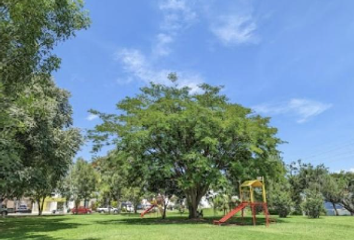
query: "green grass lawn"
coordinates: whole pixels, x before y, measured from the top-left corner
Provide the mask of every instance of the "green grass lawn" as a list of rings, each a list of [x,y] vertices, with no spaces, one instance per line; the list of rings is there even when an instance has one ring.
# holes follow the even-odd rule
[[[6,239],[59,240],[70,239],[93,240],[111,240],[115,239],[123,240],[127,239],[132,240],[142,239],[147,240],[179,239],[183,240],[188,239],[200,240],[215,239],[260,240],[277,240],[281,239],[290,240],[315,240],[319,239],[324,240],[354,240],[354,217],[322,217],[319,219],[309,219],[299,216],[282,219],[277,219],[276,223],[273,223],[268,227],[263,226],[265,220],[259,217],[259,225],[255,227],[246,224],[250,223],[250,219],[246,219],[244,226],[238,226],[233,224],[224,226],[216,226],[212,225],[212,220],[218,218],[206,217],[204,221],[196,221],[186,220],[186,216],[174,215],[170,213],[168,219],[162,220],[153,215],[147,217],[142,219],[137,216],[131,215],[101,215],[97,214],[72,216],[74,215],[58,216],[34,217],[21,217],[0,219],[0,239]],[[232,222],[240,222],[238,218]]]

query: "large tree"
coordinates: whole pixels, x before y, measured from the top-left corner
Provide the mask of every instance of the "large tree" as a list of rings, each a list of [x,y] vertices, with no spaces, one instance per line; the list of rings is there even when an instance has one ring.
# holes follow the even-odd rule
[[[141,88],[141,93],[133,97],[127,97],[118,103],[119,114],[106,114],[95,111],[91,112],[100,116],[103,121],[91,134],[92,139],[98,144],[110,139],[116,144],[118,150],[126,152],[134,160],[130,163],[137,168],[137,173],[143,171],[152,177],[158,175],[175,180],[178,188],[186,195],[190,218],[196,218],[198,205],[201,199],[209,189],[212,184],[225,180],[261,176],[270,177],[277,174],[277,166],[269,156],[277,154],[277,146],[281,141],[276,137],[277,129],[269,126],[269,118],[264,118],[253,113],[251,109],[230,102],[226,96],[220,94],[221,88],[204,84],[200,86],[200,93],[191,93],[189,87],[179,87],[176,80],[176,76],[172,74],[168,77],[172,80],[171,86],[156,84]]]
[[[32,101],[27,101],[21,112],[16,113],[32,123],[32,127],[16,134],[15,138],[17,142],[24,146],[21,155],[21,168],[19,171],[21,174],[24,193],[33,198],[37,201],[40,215],[42,212],[44,199],[57,189],[59,181],[66,175],[73,158],[79,149],[82,141],[79,129],[72,128],[72,109],[69,103],[69,98],[70,94],[66,91],[56,87],[53,81],[42,76],[38,76],[32,80],[32,85],[25,88],[26,98]]]
[[[48,125],[39,126],[44,121],[36,122],[35,116],[38,120],[40,115],[45,116],[44,109],[35,114],[35,103],[44,103],[47,98],[45,90],[52,82],[50,76],[51,72],[59,68],[60,58],[51,52],[57,44],[75,35],[75,31],[88,27],[89,23],[87,12],[83,11],[83,4],[81,0],[28,0],[24,1],[6,0],[0,0],[0,120],[0,176],[1,180],[0,187],[0,198],[20,196],[24,193],[23,182],[23,175],[24,167],[30,165],[26,153],[31,150],[31,143],[24,141],[31,138],[29,134],[33,134],[35,129],[44,129]],[[43,94],[37,93],[43,89]],[[51,110],[45,114],[51,114]],[[49,100],[48,105],[53,103]],[[59,89],[60,94],[64,92]],[[61,120],[57,118],[56,122]],[[66,92],[63,97],[67,96]]]

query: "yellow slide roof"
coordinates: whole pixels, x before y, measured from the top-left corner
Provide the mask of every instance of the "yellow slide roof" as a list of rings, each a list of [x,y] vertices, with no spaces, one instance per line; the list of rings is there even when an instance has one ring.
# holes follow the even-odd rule
[[[242,186],[240,187],[251,187],[249,186],[256,187],[262,187],[263,185],[263,183],[261,181],[257,180],[248,180],[250,181],[246,181],[240,185]]]

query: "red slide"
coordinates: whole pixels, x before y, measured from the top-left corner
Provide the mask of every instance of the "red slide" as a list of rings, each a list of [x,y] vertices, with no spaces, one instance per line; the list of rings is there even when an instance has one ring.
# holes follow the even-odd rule
[[[141,215],[139,216],[144,217],[145,213],[146,214],[153,209],[156,205],[152,205],[142,213],[141,214]]]
[[[242,203],[240,204],[231,211],[218,221],[214,221],[214,224],[220,224],[224,223],[233,216],[240,211],[246,207],[247,207],[248,203]]]

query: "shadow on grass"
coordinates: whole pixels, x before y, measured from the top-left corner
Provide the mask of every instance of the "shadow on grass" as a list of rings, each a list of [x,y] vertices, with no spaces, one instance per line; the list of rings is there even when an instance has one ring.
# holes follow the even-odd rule
[[[101,224],[106,225],[104,224],[138,225],[168,225],[179,224],[177,225],[186,224],[213,224],[214,219],[219,221],[220,217],[205,217],[201,219],[188,219],[183,216],[180,217],[176,216],[171,217],[167,217],[166,219],[156,218],[133,218],[113,219],[102,221],[96,221],[95,224]],[[222,225],[236,225],[245,226],[249,225],[249,226],[253,225],[252,217],[245,217],[242,221],[242,219],[238,217],[236,218],[234,217],[224,224]],[[261,218],[257,218],[257,225],[265,225],[265,220],[262,216]],[[282,223],[283,221],[278,218],[275,222]]]
[[[53,232],[64,229],[71,229],[76,228],[82,224],[74,223],[67,223],[63,222],[68,218],[53,218],[41,217],[33,218],[25,217],[23,218],[9,218],[0,222],[0,239],[23,239],[46,240],[60,240],[63,238],[53,238],[45,234],[49,232]],[[95,239],[89,239],[92,240],[97,240]]]

